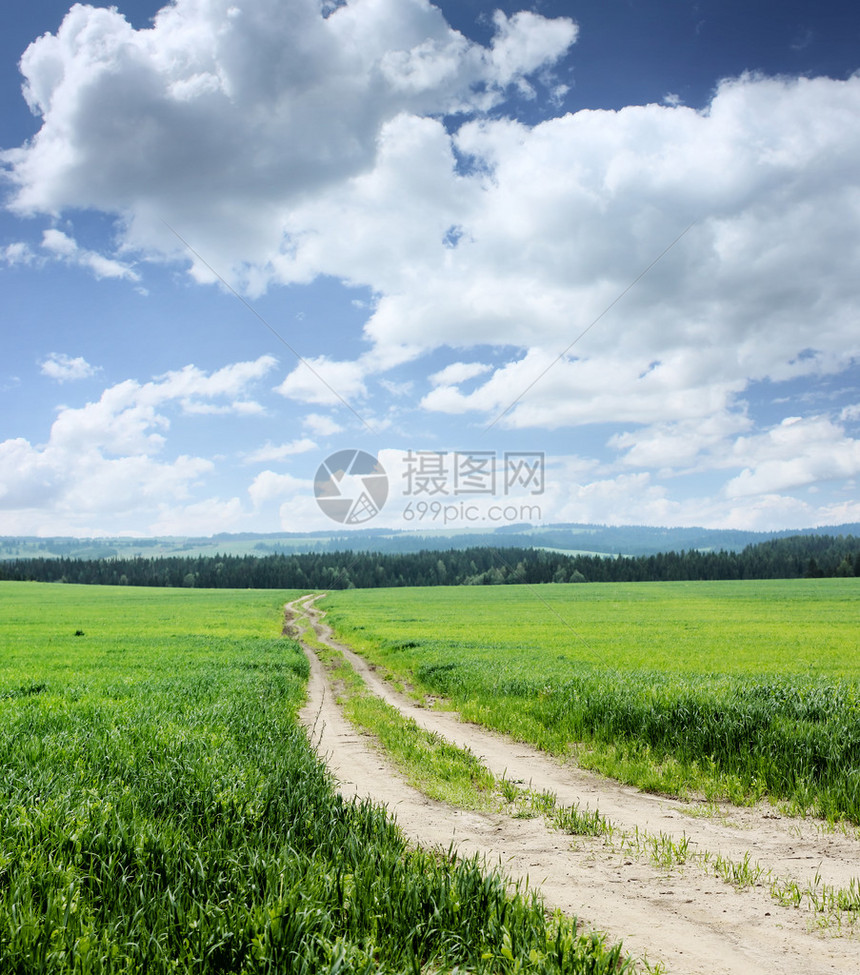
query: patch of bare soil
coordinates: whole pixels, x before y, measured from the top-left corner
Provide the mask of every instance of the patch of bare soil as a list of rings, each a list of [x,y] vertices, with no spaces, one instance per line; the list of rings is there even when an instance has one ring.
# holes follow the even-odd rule
[[[524,819],[462,811],[428,799],[404,783],[367,736],[359,734],[342,715],[317,656],[305,646],[311,665],[309,697],[301,718],[345,795],[367,797],[386,805],[406,835],[425,846],[455,847],[462,856],[478,854],[513,878],[540,890],[547,903],[608,934],[611,941],[622,940],[627,951],[680,975],[856,975],[860,970],[860,942],[847,919],[840,925],[840,916],[780,905],[770,894],[770,880],[794,881],[801,888],[819,883],[846,888],[860,873],[860,842],[856,836],[829,830],[814,821],[782,816],[767,804],[752,808],[726,807],[710,816],[711,808],[644,793],[554,759],[526,745],[460,721],[455,713],[429,710],[400,695],[351,650],[335,641],[310,596],[288,605],[288,617],[307,616],[319,640],[342,651],[370,689],[420,725],[475,753],[495,775],[555,793],[560,804],[595,807],[614,825],[612,839],[570,837],[548,826],[542,818]],[[648,855],[648,838],[662,835],[677,843],[687,840],[691,851],[742,863],[745,858],[773,874],[756,886],[738,890],[716,876],[697,857],[670,868],[658,867]]]

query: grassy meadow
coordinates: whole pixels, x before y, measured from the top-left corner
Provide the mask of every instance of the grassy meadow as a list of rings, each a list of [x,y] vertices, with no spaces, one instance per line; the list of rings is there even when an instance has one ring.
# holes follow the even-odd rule
[[[548,918],[534,895],[511,896],[500,876],[440,854],[409,848],[381,808],[341,800],[295,719],[304,698],[308,665],[298,645],[280,635],[286,591],[112,588],[0,582],[0,969],[4,975],[118,973],[374,973],[464,970],[475,972],[624,972],[629,963],[597,937],[579,935],[572,920]]]
[[[468,719],[509,733],[558,754],[574,754],[580,763],[646,789],[682,795],[694,793],[746,803],[766,795],[825,816],[860,822],[860,582],[856,579],[521,586],[341,591],[331,593],[320,603],[339,636],[423,694],[445,697]]]

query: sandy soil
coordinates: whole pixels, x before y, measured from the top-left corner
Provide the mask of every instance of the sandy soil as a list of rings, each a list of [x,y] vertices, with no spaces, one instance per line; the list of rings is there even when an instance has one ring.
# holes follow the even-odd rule
[[[643,793],[554,759],[530,747],[460,721],[456,714],[424,708],[398,693],[353,652],[335,641],[310,596],[287,606],[288,619],[307,617],[319,640],[341,649],[371,690],[423,726],[478,755],[494,775],[556,793],[560,804],[596,807],[616,828],[612,839],[569,837],[547,826],[542,818],[524,819],[462,811],[428,799],[404,783],[367,736],[357,733],[341,714],[323,668],[314,653],[305,646],[311,665],[310,695],[301,717],[345,795],[369,797],[386,805],[406,834],[426,846],[456,847],[462,856],[478,854],[516,880],[539,888],[546,902],[621,941],[632,955],[663,965],[672,975],[858,975],[860,971],[860,934],[848,915],[824,917],[808,907],[783,907],[769,895],[770,879],[794,880],[802,888],[819,881],[840,888],[860,876],[860,839],[812,821],[783,816],[771,806],[714,808]],[[670,868],[656,867],[644,849],[637,850],[637,834],[689,839],[690,849],[740,862],[747,856],[773,875],[756,886],[739,891],[714,875],[696,858]],[[284,631],[296,636],[302,629],[293,622]]]

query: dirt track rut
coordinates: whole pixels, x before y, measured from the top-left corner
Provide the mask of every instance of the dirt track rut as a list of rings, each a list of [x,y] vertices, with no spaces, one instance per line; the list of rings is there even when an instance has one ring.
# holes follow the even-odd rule
[[[663,964],[672,975],[852,975],[860,973],[860,937],[844,921],[841,932],[832,916],[828,926],[810,909],[783,907],[769,895],[769,883],[738,891],[694,861],[662,869],[619,838],[663,834],[677,842],[687,837],[691,850],[742,862],[747,855],[775,877],[796,882],[801,888],[819,881],[844,888],[860,873],[860,842],[856,837],[826,830],[813,821],[783,817],[767,804],[751,809],[728,808],[719,816],[704,816],[702,807],[643,793],[553,759],[530,747],[460,721],[455,713],[425,709],[399,694],[370,668],[365,660],[334,640],[311,596],[288,605],[288,616],[307,617],[319,640],[343,652],[371,690],[424,727],[475,753],[495,775],[555,793],[561,804],[597,807],[616,829],[614,839],[569,837],[547,826],[541,818],[524,819],[462,811],[431,800],[405,784],[367,737],[358,733],[341,714],[319,658],[305,645],[311,668],[309,697],[301,717],[345,795],[368,797],[385,804],[408,836],[426,846],[455,846],[462,855],[479,854],[511,876],[540,889],[547,903],[622,941],[629,952]]]

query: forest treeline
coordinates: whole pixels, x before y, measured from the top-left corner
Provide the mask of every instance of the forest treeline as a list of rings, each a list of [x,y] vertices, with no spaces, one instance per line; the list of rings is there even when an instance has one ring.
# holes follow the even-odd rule
[[[100,559],[28,558],[0,564],[0,580],[59,582],[86,584],[216,588],[334,589],[448,585],[539,584],[546,583],[729,580],[845,576],[860,576],[860,539],[852,536],[805,535],[776,539],[748,546],[740,551],[703,552],[695,550],[636,556],[571,555],[542,549],[475,547],[470,549],[396,554],[353,551],[260,556],[244,555],[145,557]]]

